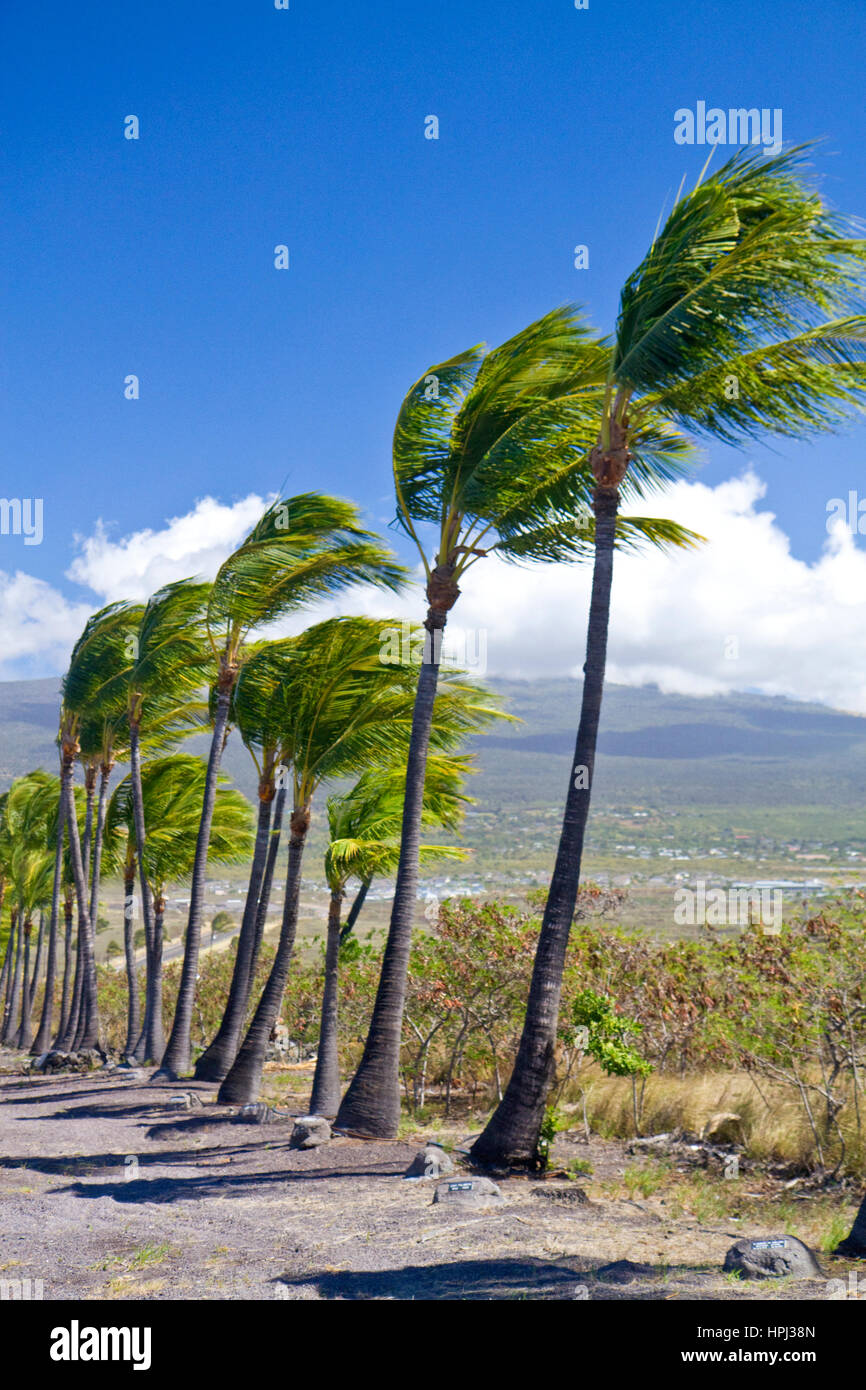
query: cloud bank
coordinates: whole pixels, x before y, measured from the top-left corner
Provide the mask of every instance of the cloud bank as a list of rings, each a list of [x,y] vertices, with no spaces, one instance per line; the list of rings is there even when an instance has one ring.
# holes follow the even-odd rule
[[[773,513],[760,507],[766,488],[753,472],[712,487],[693,481],[681,481],[640,507],[646,515],[670,516],[703,535],[708,543],[689,551],[617,555],[615,564],[608,670],[610,681],[634,685],[654,682],[666,691],[700,696],[746,689],[818,702],[866,714],[866,555],[841,522],[829,531],[819,559],[811,563],[796,558]],[[94,593],[93,605],[82,604],[26,574],[0,575],[0,612],[4,633],[0,677],[59,673],[88,610],[118,598],[143,599],[161,584],[195,573],[210,578],[260,514],[265,499],[252,494],[230,506],[204,497],[186,515],[169,519],[163,527],[112,539],[100,523],[83,539],[67,576]],[[492,556],[471,568],[451,625],[457,650],[465,643],[470,665],[482,658],[488,675],[534,678],[572,676],[581,670],[591,575],[589,565],[510,566]],[[425,610],[420,586],[398,597],[363,588],[280,623],[278,632],[293,633],[312,620],[338,613],[365,612],[374,616],[419,619]]]

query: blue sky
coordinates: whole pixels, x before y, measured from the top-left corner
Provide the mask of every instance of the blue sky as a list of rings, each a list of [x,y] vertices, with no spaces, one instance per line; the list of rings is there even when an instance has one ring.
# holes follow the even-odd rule
[[[379,524],[391,514],[389,439],[400,398],[427,366],[478,340],[499,341],[559,302],[579,300],[599,327],[612,325],[620,283],[640,257],[682,177],[695,177],[707,151],[674,144],[674,110],[696,104],[782,108],[785,142],[825,137],[815,161],[827,197],[844,212],[866,215],[866,109],[861,98],[866,12],[856,0],[665,3],[595,0],[582,12],[569,0],[439,0],[433,5],[295,0],[282,12],[268,0],[153,0],[145,5],[50,3],[6,8],[0,26],[7,71],[0,102],[3,153],[2,492],[45,498],[44,543],[30,548],[17,537],[0,537],[0,570],[20,568],[82,602],[89,593],[66,577],[78,535],[91,535],[99,517],[117,538],[184,513],[208,493],[228,504],[255,492],[320,488],[356,497]],[[812,563],[826,540],[826,502],[859,484],[866,426],[837,440],[737,453],[713,446],[700,478],[714,485],[753,462],[796,557]],[[571,251],[578,242],[590,247],[590,269],[575,271]],[[130,372],[140,377],[140,400],[125,400],[122,383]],[[289,245],[291,269],[274,270],[273,247]],[[140,140],[122,136],[127,114],[140,117]],[[423,138],[428,114],[440,118],[439,141]]]

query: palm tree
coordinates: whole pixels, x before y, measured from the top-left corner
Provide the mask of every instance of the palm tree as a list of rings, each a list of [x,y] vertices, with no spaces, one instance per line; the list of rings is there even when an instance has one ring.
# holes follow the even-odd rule
[[[279,842],[285,787],[277,788],[279,754],[278,737],[272,726],[270,703],[273,692],[264,682],[245,684],[244,700],[239,705],[233,701],[231,718],[253,760],[258,777],[258,812],[255,845],[228,999],[217,1034],[195,1065],[194,1075],[198,1080],[222,1081],[234,1062],[246,1013],[267,907],[264,888],[270,896],[270,883]],[[273,812],[277,801],[278,815]]]
[[[352,876],[359,879],[365,897],[374,876],[394,873],[399,861],[399,835],[405,791],[405,767],[368,769],[348,793],[328,798],[329,843],[325,855],[325,873],[330,892],[325,957],[325,974],[316,1064],[309,1113],[333,1117],[338,1111],[341,1093],[338,1054],[338,1003],[340,947],[348,938],[358,916],[344,926],[340,918],[347,885]],[[456,830],[466,797],[462,795],[462,777],[470,770],[468,758],[437,754],[428,757],[422,818],[424,824]],[[432,844],[418,847],[421,864],[467,858],[468,851],[457,847]]]
[[[162,954],[167,884],[186,878],[193,869],[207,768],[202,758],[180,753],[146,762],[141,771],[142,805],[147,832],[144,845],[143,877],[153,894],[155,943],[149,953],[146,1008],[153,1019],[162,1015]],[[251,810],[245,798],[232,787],[218,785],[214,802],[208,862],[228,864],[243,863],[252,847]],[[131,773],[115,789],[109,810],[107,840],[111,848],[111,868],[122,868],[129,900],[129,885],[134,882],[136,867],[135,798]],[[131,914],[126,910],[124,928],[129,1003],[126,1051],[131,1053],[138,1035],[136,1011],[138,996]]]
[[[31,1012],[33,995],[30,966],[30,947],[33,917],[50,895],[52,863],[49,832],[46,824],[44,799],[41,794],[46,786],[57,781],[44,771],[35,771],[16,780],[5,797],[2,812],[3,855],[17,930],[15,964],[7,997],[8,1009],[4,1015],[3,1040],[23,1050],[29,1049],[32,1042]]]
[[[206,612],[206,625],[212,656],[216,694],[212,738],[196,858],[192,875],[190,904],[180,988],[171,1035],[161,1065],[161,1074],[174,1079],[189,1069],[191,1021],[200,942],[207,846],[218,772],[229,721],[232,696],[246,653],[246,644],[252,631],[317,599],[338,593],[353,584],[368,583],[394,590],[403,584],[406,573],[377,538],[359,527],[355,504],[312,492],[285,499],[271,506],[235,553],[222,565],[211,589]]]
[[[116,727],[123,714],[124,677],[130,665],[129,626],[136,623],[142,609],[125,602],[110,604],[92,615],[75,645],[64,680],[59,741],[61,748],[61,796],[66,816],[79,925],[79,978],[62,1044],[77,1049],[99,1045],[99,1028],[94,947],[95,898],[89,902],[89,881],[92,815],[96,773],[112,741],[109,730]],[[80,755],[85,765],[86,815],[83,848],[80,839],[73,794],[74,763]],[[104,822],[109,769],[103,774],[99,813]],[[97,858],[101,848],[101,822],[97,827]]]
[[[399,1121],[399,1053],[417,885],[422,800],[431,710],[439,676],[442,635],[465,573],[491,552],[514,562],[578,560],[591,553],[592,519],[589,509],[593,483],[586,456],[595,434],[610,355],[571,308],[553,311],[492,352],[475,347],[427,371],[406,396],[396,422],[393,453],[398,525],[416,543],[427,580],[426,642],[418,678],[415,717],[408,758],[400,859],[382,973],[362,1060],[339,1109],[338,1125],[372,1136],[394,1137]],[[637,466],[629,487],[633,496],[677,473],[688,453],[683,440],[658,417],[650,417],[638,435]],[[683,543],[689,534],[670,523],[632,517],[619,521],[618,542]],[[423,530],[434,527],[436,534],[434,559],[430,563]]]
[[[767,431],[798,438],[839,423],[852,406],[861,406],[866,385],[866,317],[852,313],[863,291],[866,248],[805,184],[799,169],[803,151],[795,150],[770,159],[754,152],[739,153],[677,203],[645,257],[624,285],[596,436],[589,457],[594,482],[595,554],[581,711],[574,762],[587,776],[570,780],[560,843],[541,929],[524,1027],[513,1073],[499,1106],[471,1151],[478,1162],[532,1166],[538,1161],[538,1137],[553,1071],[562,972],[578,887],[604,679],[615,531],[621,495],[627,487],[645,420],[659,412],[678,428],[694,428],[732,443]]]
[[[162,960],[162,936],[157,929],[153,890],[146,873],[148,824],[144,805],[142,752],[168,751],[180,738],[200,726],[207,709],[200,697],[208,662],[204,617],[212,586],[189,578],[165,585],[149,599],[134,630],[130,630],[131,663],[125,675],[125,713],[129,742],[130,764],[129,787],[133,820],[132,851],[125,865],[134,872],[131,880],[125,877],[125,945],[129,970],[133,962],[133,891],[135,867],[137,862],[145,939],[146,985],[144,1024],[136,1038],[128,1044],[130,1055],[140,1062],[149,1058],[159,1065],[165,1051],[161,998]],[[137,1027],[137,990],[130,995],[129,1025]]]
[[[271,692],[269,702],[274,729],[279,732],[282,763],[291,768],[293,804],[290,819],[289,858],[281,930],[274,964],[245,1039],[217,1097],[223,1103],[244,1103],[257,1097],[268,1041],[280,1008],[296,933],[301,862],[315,792],[324,780],[358,773],[363,768],[392,760],[394,749],[407,744],[412,714],[412,673],[407,668],[381,662],[382,623],[366,618],[341,618],[316,624],[294,639],[265,644],[246,664],[238,684],[236,702],[242,709],[251,686],[256,703],[261,699],[260,685]],[[455,680],[445,683],[433,720],[433,737],[437,746],[447,751],[494,714],[493,706],[476,690]]]

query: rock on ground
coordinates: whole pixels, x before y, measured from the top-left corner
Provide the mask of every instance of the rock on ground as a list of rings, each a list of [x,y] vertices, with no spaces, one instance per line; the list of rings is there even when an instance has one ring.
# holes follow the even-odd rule
[[[436,1144],[428,1144],[416,1154],[404,1176],[407,1180],[418,1180],[438,1178],[454,1172],[454,1163],[446,1151],[440,1146]]]
[[[790,1235],[781,1235],[739,1240],[726,1253],[723,1268],[725,1272],[739,1272],[742,1277],[748,1279],[761,1279],[782,1276],[798,1279],[822,1277],[822,1272],[811,1250],[802,1242]]]
[[[298,1149],[310,1149],[326,1143],[331,1139],[331,1128],[327,1119],[320,1116],[304,1116],[296,1118],[290,1138],[290,1147]]]
[[[496,1183],[484,1177],[469,1179],[461,1179],[443,1182],[438,1185],[434,1193],[433,1202],[437,1204],[442,1203],[461,1209],[476,1209],[505,1204],[505,1198]]]

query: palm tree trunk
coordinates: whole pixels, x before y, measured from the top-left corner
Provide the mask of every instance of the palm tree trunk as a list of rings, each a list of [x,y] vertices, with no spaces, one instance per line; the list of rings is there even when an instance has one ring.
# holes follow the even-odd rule
[[[39,1027],[31,1051],[33,1055],[38,1056],[47,1051],[50,1045],[54,1007],[54,999],[57,965],[57,952],[61,882],[63,861],[63,848],[64,826],[62,814],[58,814],[55,854],[54,873],[49,928],[47,966],[43,1004]]]
[[[258,903],[256,917],[254,946],[243,1009],[246,1010],[254,980],[269,907],[276,861],[280,845],[281,833],[287,790],[283,786],[277,793],[271,827],[268,857]]]
[[[268,853],[273,792],[273,784],[271,780],[267,786],[260,785],[257,831],[246,899],[227,1004],[217,1033],[206,1051],[199,1057],[194,1071],[195,1079],[217,1082],[224,1079],[234,1061],[244,1020],[250,985],[250,974],[255,946],[258,904]]]
[[[308,806],[292,812],[287,878],[280,939],[272,968],[246,1036],[231,1069],[219,1090],[217,1102],[225,1104],[242,1104],[255,1101],[258,1097],[268,1043],[281,1005],[296,935],[301,874],[301,862],[310,815]]]
[[[341,930],[340,941],[345,941],[351,933],[359,916],[371,884],[372,879],[362,882],[353,901],[345,922]]]
[[[87,887],[73,791],[73,777],[74,755],[64,746],[61,776],[61,794],[64,796],[74,885],[78,910],[80,938],[82,951],[81,970],[82,985],[81,1000],[82,1016],[74,1045],[76,1050],[99,1047],[99,1022],[94,951],[88,910]]]
[[[144,1057],[159,1064],[165,1052],[165,1039],[163,1019],[163,964],[165,899],[161,891],[154,900],[154,920],[153,941],[147,952],[146,983],[146,1016]]]
[[[405,798],[403,811],[400,854],[388,936],[374,1008],[361,1062],[341,1102],[336,1126],[374,1137],[391,1138],[397,1135],[400,1113],[399,1070],[403,1017],[419,875],[419,850],[427,759],[439,670],[439,640],[435,634],[445,627],[446,613],[429,611],[426,626],[432,639],[427,641],[419,675],[408,754]]]
[[[88,763],[85,767],[85,782],[86,806],[85,825],[81,851],[86,881],[90,883],[92,837],[93,825],[93,810],[97,769],[95,763]]]
[[[11,1046],[14,1035],[20,989],[22,936],[21,935],[20,916],[17,909],[13,909],[11,920],[10,935],[16,941],[13,967],[10,973],[4,1011],[3,1028],[0,1042],[7,1046]]]
[[[69,1024],[73,986],[72,945],[73,939],[73,903],[68,885],[64,890],[64,968],[61,1001],[61,1015],[57,1034],[55,1040],[55,1046],[60,1049]]]
[[[131,1057],[140,1034],[140,1009],[138,987],[135,966],[135,949],[134,942],[135,928],[134,915],[131,908],[134,898],[135,881],[133,864],[132,875],[124,878],[124,946],[128,994],[126,1039],[124,1047],[124,1056]]]
[[[524,1026],[515,1063],[504,1097],[470,1152],[478,1163],[532,1168],[539,1165],[538,1140],[555,1065],[555,1051],[562,980],[570,931],[574,916],[590,800],[605,671],[613,563],[614,536],[619,495],[615,489],[597,487],[594,500],[596,523],[595,556],[580,719],[559,847],[537,947]]]
[[[191,1026],[199,959],[206,870],[212,820],[218,782],[219,769],[227,732],[232,687],[236,678],[236,669],[221,669],[211,748],[205,782],[202,814],[198,833],[192,877],[190,906],[180,986],[171,1034],[160,1067],[161,1074],[173,1080],[189,1070],[191,1053]]]
[[[21,1012],[20,1024],[15,1036],[15,1047],[20,1050],[29,1050],[32,1042],[31,1009],[30,1003],[29,976],[30,948],[32,929],[32,922],[29,916],[22,926],[24,937],[24,953],[22,973]]]
[[[104,762],[100,766],[100,781],[97,805],[97,813],[91,867],[90,919],[95,933],[98,914],[98,898],[101,875],[101,866],[105,820],[108,796],[108,786],[113,764]]]
[[[38,982],[45,935],[45,923],[44,912],[40,911],[39,918],[39,928],[37,936],[37,946],[29,990],[29,1006],[32,1014]]]
[[[317,1058],[309,1110],[310,1114],[320,1115],[330,1118],[335,1116],[339,1108],[341,1088],[340,1083],[338,1048],[338,1004],[340,931],[343,890],[331,892],[328,918],[324,984]]]
[[[148,1045],[153,1026],[150,1010],[152,991],[150,980],[154,940],[154,913],[152,892],[146,875],[144,854],[146,841],[146,831],[141,773],[140,726],[138,718],[130,717],[130,779],[132,798],[136,854],[140,886],[145,939],[146,979],[145,1014],[144,1025],[136,1039],[129,1042],[130,1055],[142,1063],[149,1054],[157,1064],[161,1061],[163,1046],[157,1056],[153,1056]],[[161,1035],[161,1017],[158,1030]],[[130,892],[127,902],[133,897]]]
[[[11,975],[14,940],[14,931],[10,927],[2,969],[0,973],[0,993],[4,998],[3,1015],[0,1021],[0,1033],[5,1022],[5,1000],[11,991]]]

